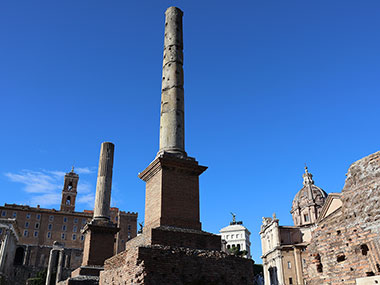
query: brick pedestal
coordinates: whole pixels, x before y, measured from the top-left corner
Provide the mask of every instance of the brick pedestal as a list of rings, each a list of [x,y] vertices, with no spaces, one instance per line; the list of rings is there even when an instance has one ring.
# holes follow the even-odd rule
[[[199,210],[199,175],[205,171],[207,167],[199,165],[197,161],[193,158],[185,157],[180,158],[169,153],[161,153],[138,177],[146,182],[145,220],[145,225],[144,229],[166,226],[198,230],[201,229]]]
[[[107,220],[103,220],[93,220],[84,227],[83,231],[86,235],[85,238],[82,265],[71,273],[71,277],[64,284],[76,285],[77,284],[98,284],[100,272],[104,269],[104,261],[114,255],[114,241],[115,235],[120,229],[116,227],[116,225]]]
[[[87,224],[83,230],[84,233],[86,233],[84,247],[82,266],[103,266],[105,260],[110,257],[114,255],[114,241],[115,235],[120,229],[116,227],[116,224],[111,223],[108,221],[101,221],[93,220],[91,223]]]

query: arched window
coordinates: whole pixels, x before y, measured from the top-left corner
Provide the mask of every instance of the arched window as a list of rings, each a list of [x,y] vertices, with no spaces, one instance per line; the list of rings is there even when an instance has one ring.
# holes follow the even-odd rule
[[[71,203],[71,198],[72,197],[68,196],[66,201],[66,205],[70,205]]]
[[[16,250],[14,261],[14,265],[21,265],[23,264],[24,254],[24,248],[22,247],[18,247]]]

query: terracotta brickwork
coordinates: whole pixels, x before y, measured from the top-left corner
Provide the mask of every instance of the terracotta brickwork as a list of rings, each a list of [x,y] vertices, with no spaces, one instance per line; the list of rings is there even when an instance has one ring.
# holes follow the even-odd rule
[[[145,223],[145,228],[152,228],[162,226],[170,226],[191,229],[200,230],[201,228],[199,209],[199,175],[208,168],[201,166],[194,159],[186,158],[181,159],[169,154],[165,153],[156,158],[139,176],[142,180],[146,181]]]
[[[379,205],[380,197],[380,151],[353,163],[348,171],[345,185],[342,194],[342,207],[321,221],[313,232],[310,243],[303,255],[305,260],[304,275],[307,284],[356,284],[356,278],[376,275],[380,275],[380,209]]]
[[[100,284],[189,284],[234,284],[238,285],[245,284],[253,284],[253,280],[248,279],[247,276],[253,276],[253,261],[229,255],[223,252],[217,251],[209,251],[185,248],[177,248],[155,245],[156,246],[135,247],[125,251],[109,259],[105,263],[105,269],[100,275]]]

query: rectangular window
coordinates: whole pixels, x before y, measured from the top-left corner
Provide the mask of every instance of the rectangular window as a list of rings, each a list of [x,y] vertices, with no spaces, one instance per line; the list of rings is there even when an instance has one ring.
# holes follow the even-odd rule
[[[29,213],[27,214],[26,215],[26,219],[30,219],[31,218],[31,214]]]
[[[61,235],[61,239],[63,239],[64,241],[65,237],[65,233],[62,233]]]
[[[0,234],[2,234],[2,228],[0,228]]]
[[[131,225],[128,225],[128,231],[132,230],[131,229]]]
[[[116,223],[118,220],[118,216],[116,216],[115,219]]]
[[[77,224],[78,222],[78,218],[74,218],[74,223]]]
[[[303,267],[307,266],[306,265],[306,261],[307,260],[303,259]]]
[[[40,224],[38,222],[36,223],[35,224],[35,229],[39,229]]]
[[[48,230],[52,230],[52,224],[49,224],[48,226]]]
[[[64,217],[63,220],[64,223],[68,222],[67,221],[67,217]]]
[[[37,214],[36,217],[37,220],[40,220],[41,216],[40,214]]]
[[[292,285],[293,283],[293,281],[291,277],[289,279],[289,284]]]
[[[304,214],[304,220],[305,222],[309,222],[309,215],[308,214]]]
[[[24,230],[24,237],[28,237],[28,231],[26,230]]]
[[[54,216],[50,215],[49,218],[49,220],[50,222],[54,221]]]
[[[13,212],[13,218],[16,218],[17,216],[17,212]]]
[[[77,232],[77,226],[75,224],[73,227],[73,232]]]
[[[25,228],[28,228],[29,226],[29,222],[25,222]]]
[[[291,269],[291,263],[292,262],[288,261],[288,269]]]
[[[50,239],[51,237],[51,232],[48,232],[47,234],[47,238]]]
[[[6,211],[4,209],[1,214],[3,217],[6,216]]]
[[[63,225],[62,228],[63,231],[66,231],[66,225]]]
[[[38,237],[38,231],[34,231],[34,237]]]
[[[81,235],[81,241],[85,240],[84,239],[84,235]]]
[[[73,234],[72,237],[73,240],[76,240],[76,234]]]
[[[82,219],[82,224],[86,224],[87,220],[86,219]]]

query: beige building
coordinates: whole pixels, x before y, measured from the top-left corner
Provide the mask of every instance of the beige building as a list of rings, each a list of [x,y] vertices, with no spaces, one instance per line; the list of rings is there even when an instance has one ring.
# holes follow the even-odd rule
[[[274,213],[273,217],[263,218],[260,234],[262,246],[262,254],[264,275],[265,285],[305,284],[302,271],[305,264],[305,260],[302,255],[307,245],[310,241],[312,230],[321,212],[327,197],[326,192],[315,185],[311,175],[306,167],[303,176],[303,187],[296,195],[292,204],[291,213],[293,217],[294,226],[280,226],[279,222]]]
[[[50,251],[55,240],[64,245],[65,251],[64,262],[65,274],[69,274],[72,270],[80,266],[82,259],[84,236],[81,232],[82,228],[92,219],[93,211],[75,212],[75,203],[79,177],[73,170],[65,175],[60,210],[40,208],[39,204],[36,208],[24,205],[6,204],[0,207],[0,218],[6,219],[11,218],[16,220],[20,234],[18,245],[14,257],[10,257],[14,265],[14,269],[20,280],[25,280],[47,267]],[[137,228],[137,213],[133,213],[121,211],[117,208],[110,208],[110,218],[120,229],[116,236],[114,248],[115,253],[122,252],[125,248],[125,243],[130,239],[136,236]]]

